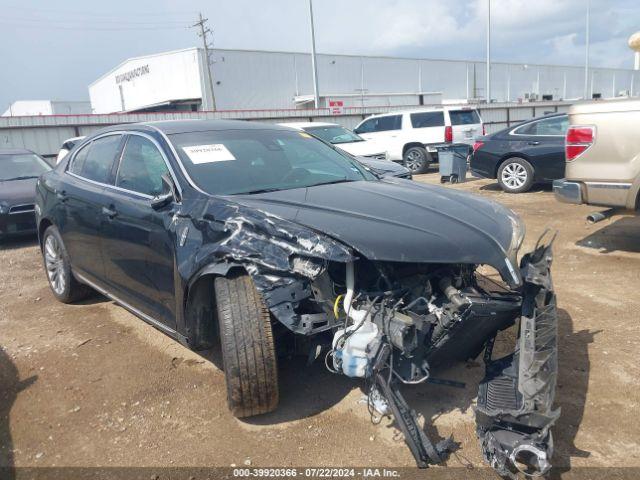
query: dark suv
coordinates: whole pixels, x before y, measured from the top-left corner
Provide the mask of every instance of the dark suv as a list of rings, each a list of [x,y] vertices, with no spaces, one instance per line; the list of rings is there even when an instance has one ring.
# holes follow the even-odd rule
[[[285,348],[294,335],[316,355],[322,346],[327,367],[334,373],[365,379],[371,404],[385,414],[394,415],[419,466],[442,461],[453,444],[447,441],[432,445],[400,393],[399,385],[424,383],[439,366],[484,354],[488,372],[480,387],[478,403],[478,432],[485,457],[503,473],[533,462],[539,471],[547,471],[552,448],[550,427],[559,414],[552,409],[556,371],[556,310],[550,275],[551,245],[541,245],[517,262],[525,226],[511,210],[483,198],[403,179],[376,176],[351,157],[302,131],[258,123],[219,121],[178,121],[110,127],[81,142],[53,171],[42,176],[37,187],[37,223],[47,275],[54,296],[64,303],[80,299],[94,288],[192,349],[209,348],[219,336],[222,350],[229,408],[239,418],[275,410],[278,402],[277,346]],[[496,333],[518,322],[522,336],[513,354],[493,360],[490,353]],[[480,264],[492,265],[504,281],[497,287],[476,270]]]

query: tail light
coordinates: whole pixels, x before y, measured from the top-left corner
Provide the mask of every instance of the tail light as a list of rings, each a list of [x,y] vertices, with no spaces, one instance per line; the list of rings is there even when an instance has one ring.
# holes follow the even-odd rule
[[[567,131],[565,142],[565,149],[566,161],[572,161],[589,148],[595,141],[595,126],[570,126]]]
[[[473,153],[474,153],[484,145],[484,142],[480,141],[475,141],[474,145],[473,146]]]
[[[445,126],[445,142],[453,142],[453,133],[452,126]]]

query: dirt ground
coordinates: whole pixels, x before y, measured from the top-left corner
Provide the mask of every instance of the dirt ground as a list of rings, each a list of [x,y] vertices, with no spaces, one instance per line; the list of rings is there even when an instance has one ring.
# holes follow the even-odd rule
[[[360,383],[327,372],[320,361],[309,367],[303,358],[280,361],[281,403],[277,412],[247,421],[239,421],[228,413],[219,350],[195,354],[100,295],[78,305],[62,305],[50,295],[35,239],[0,244],[0,465],[31,466],[367,466],[414,467],[411,454],[389,421],[373,426],[361,397]],[[556,400],[563,413],[554,429],[556,451],[553,463],[562,470],[578,467],[640,467],[640,397],[638,351],[640,339],[640,218],[621,214],[592,226],[584,221],[592,207],[559,204],[547,187],[518,195],[503,194],[493,181],[473,180],[453,187],[494,199],[518,212],[526,221],[527,235],[522,252],[529,251],[546,226],[558,229],[553,272],[559,306],[559,380]],[[454,367],[442,377],[466,382],[465,389],[428,385],[405,390],[409,401],[431,426],[427,431],[437,437],[453,436],[462,449],[448,460],[447,466],[484,466],[477,443],[472,409],[483,368],[480,361]],[[418,181],[438,183],[437,174],[417,176]],[[501,348],[512,348],[512,333],[501,339]]]

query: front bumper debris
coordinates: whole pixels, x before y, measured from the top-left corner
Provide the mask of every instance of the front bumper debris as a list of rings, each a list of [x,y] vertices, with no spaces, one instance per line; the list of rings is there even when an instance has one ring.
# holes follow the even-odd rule
[[[514,353],[496,360],[491,359],[492,339],[488,343],[485,352],[486,374],[480,385],[476,412],[477,432],[485,460],[501,475],[516,478],[518,471],[530,475],[543,475],[551,469],[550,459],[553,452],[553,442],[550,428],[560,415],[560,409],[553,409],[558,367],[557,362],[557,321],[556,300],[550,274],[552,240],[548,245],[540,245],[530,254],[525,255],[521,263],[521,270],[524,281],[522,312],[520,323],[520,333]]]

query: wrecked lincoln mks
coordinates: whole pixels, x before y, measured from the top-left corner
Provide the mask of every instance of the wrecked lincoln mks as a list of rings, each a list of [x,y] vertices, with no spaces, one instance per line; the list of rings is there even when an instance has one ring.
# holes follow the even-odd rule
[[[278,405],[277,353],[292,347],[324,362],[332,372],[362,379],[371,410],[394,418],[419,466],[442,462],[456,445],[453,440],[431,441],[400,392],[427,382],[458,385],[455,379],[443,380],[434,375],[439,367],[483,355],[487,373],[479,386],[476,414],[477,432],[484,457],[501,475],[516,475],[518,470],[537,474],[548,471],[553,447],[551,428],[560,411],[553,408],[557,368],[555,295],[550,274],[552,241],[540,241],[534,250],[517,259],[525,228],[517,215],[497,203],[456,191],[395,178],[379,178],[352,158],[309,135],[283,127],[231,121],[174,121],[110,127],[83,140],[56,168],[38,181],[36,215],[45,268],[53,294],[62,302],[78,301],[92,288],[102,293],[192,349],[206,349],[220,337],[230,410],[239,418],[273,411]],[[491,352],[497,333],[515,325],[519,334],[512,354],[496,359]],[[479,272],[496,270],[495,280]]]

